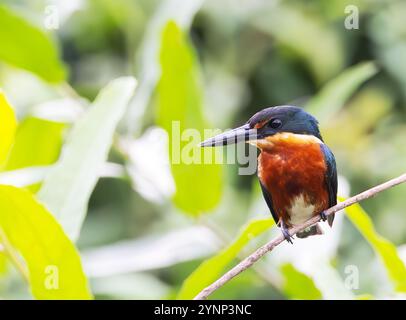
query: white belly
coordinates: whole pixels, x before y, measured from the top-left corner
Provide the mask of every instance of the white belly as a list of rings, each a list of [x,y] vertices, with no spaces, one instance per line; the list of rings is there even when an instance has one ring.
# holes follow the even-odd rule
[[[289,214],[290,218],[290,224],[295,225],[301,224],[303,223],[309,219],[314,215],[315,206],[306,202],[304,197],[305,196],[301,195],[293,199],[291,207],[287,210]]]

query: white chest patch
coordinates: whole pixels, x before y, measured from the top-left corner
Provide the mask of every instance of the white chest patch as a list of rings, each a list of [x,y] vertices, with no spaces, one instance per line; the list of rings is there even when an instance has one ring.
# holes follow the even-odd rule
[[[314,214],[315,206],[306,202],[303,195],[300,195],[294,199],[291,206],[288,210],[288,211],[290,218],[290,223],[293,225],[301,224],[312,217]]]

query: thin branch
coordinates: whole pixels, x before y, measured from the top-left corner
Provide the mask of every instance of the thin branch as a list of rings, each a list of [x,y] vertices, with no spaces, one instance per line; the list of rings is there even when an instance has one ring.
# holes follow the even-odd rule
[[[280,281],[259,264],[253,266],[253,270],[256,271],[257,275],[261,278],[266,281],[276,289],[281,291],[281,285]],[[209,220],[204,220],[202,215],[201,218],[201,223],[215,233],[219,239],[222,243],[224,245],[228,244],[232,240],[229,235],[225,234],[225,232],[219,228],[213,223]],[[243,256],[245,256],[249,253],[244,248],[238,253],[237,258],[240,262],[244,259]]]
[[[281,234],[257,250],[234,267],[213,283],[201,291],[194,299],[199,300],[207,299],[208,296],[245,270],[249,268],[262,257],[267,253],[273,250],[277,246],[285,240],[282,234]],[[325,211],[326,216],[333,214],[347,207],[364,200],[370,198],[383,191],[399,184],[406,182],[406,172],[405,174],[374,187],[348,199],[330,208]],[[292,236],[301,231],[320,221],[320,216],[318,215],[299,225],[294,227],[289,230],[289,234]]]

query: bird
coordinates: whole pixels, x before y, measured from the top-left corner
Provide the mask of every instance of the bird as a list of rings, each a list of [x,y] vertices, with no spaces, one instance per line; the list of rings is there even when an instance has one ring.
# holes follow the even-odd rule
[[[215,136],[202,142],[200,147],[211,147],[228,145],[243,141],[257,147],[260,151],[257,160],[257,174],[264,199],[276,223],[286,240],[291,244],[293,237],[289,234],[289,229],[302,223],[315,216],[320,215],[322,221],[327,221],[331,228],[334,220],[334,214],[325,215],[325,210],[337,204],[337,169],[334,154],[324,142],[319,129],[319,125],[316,118],[301,108],[295,106],[284,105],[280,106],[268,107],[253,115],[244,125]],[[295,235],[299,238],[305,238],[323,233],[318,222]]]

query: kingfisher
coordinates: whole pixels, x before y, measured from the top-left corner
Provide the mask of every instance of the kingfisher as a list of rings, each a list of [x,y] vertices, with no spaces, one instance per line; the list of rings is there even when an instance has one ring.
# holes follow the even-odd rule
[[[335,157],[322,138],[316,118],[297,106],[284,106],[266,107],[254,115],[242,126],[215,136],[201,143],[201,147],[210,147],[228,145],[244,141],[257,147],[260,151],[257,164],[257,174],[264,198],[277,225],[288,242],[293,243],[288,229],[303,222],[319,214],[322,221],[328,220],[328,225],[333,226],[334,214],[326,216],[325,210],[337,204],[337,173]],[[296,234],[298,238],[302,238],[323,233],[318,223]]]

